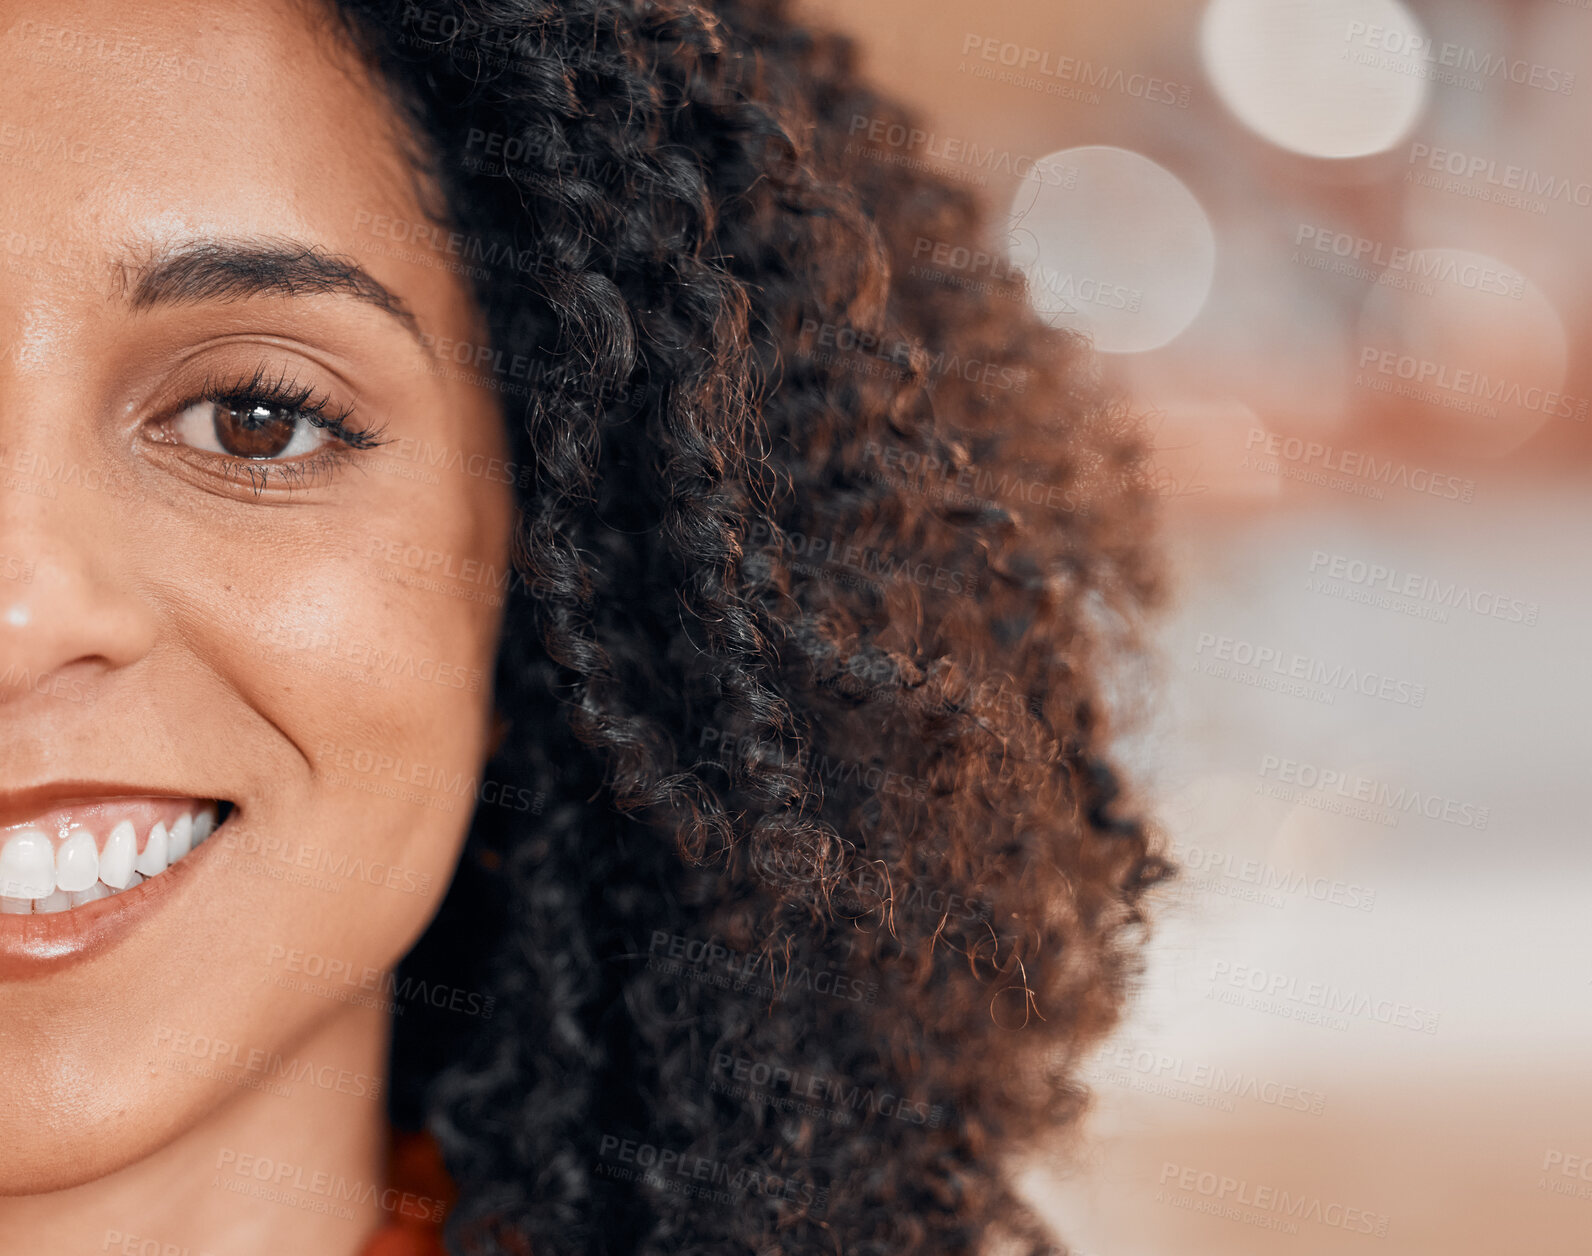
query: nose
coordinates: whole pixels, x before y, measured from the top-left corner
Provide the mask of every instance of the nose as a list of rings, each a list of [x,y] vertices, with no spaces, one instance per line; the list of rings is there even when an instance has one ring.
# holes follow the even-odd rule
[[[134,504],[106,494],[7,468],[0,483],[0,702],[65,700],[91,701],[99,681],[145,656],[155,643],[156,621],[153,610],[128,583],[128,571],[117,563],[121,538],[137,535]],[[50,471],[49,459],[34,458],[28,469]]]

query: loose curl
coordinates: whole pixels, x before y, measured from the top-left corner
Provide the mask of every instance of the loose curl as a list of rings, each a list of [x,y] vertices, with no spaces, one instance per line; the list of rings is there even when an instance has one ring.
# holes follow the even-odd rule
[[[1078,1114],[1075,1064],[1115,1019],[1136,969],[1144,890],[1170,872],[1109,763],[1104,689],[1159,586],[1145,543],[1152,505],[1135,428],[1100,398],[1084,347],[1028,314],[1018,277],[917,267],[922,239],[950,249],[983,245],[975,200],[898,147],[856,144],[851,131],[913,122],[861,84],[849,42],[793,25],[779,0],[503,0],[478,4],[345,0],[341,23],[388,90],[413,140],[417,181],[476,295],[498,360],[534,363],[525,385],[498,375],[515,463],[527,468],[495,687],[507,731],[484,776],[542,800],[537,815],[480,807],[448,897],[400,977],[491,994],[495,1016],[469,1019],[415,1001],[394,1018],[392,1117],[434,1133],[461,1191],[446,1240],[466,1253],[975,1253],[998,1237],[1035,1252],[1047,1239],[1008,1185],[1002,1164]],[[750,1102],[730,1082],[760,1065],[785,1086]]]

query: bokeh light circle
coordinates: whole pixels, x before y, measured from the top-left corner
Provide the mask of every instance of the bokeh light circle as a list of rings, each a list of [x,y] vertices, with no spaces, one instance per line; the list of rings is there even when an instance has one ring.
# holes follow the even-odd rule
[[[1430,45],[1419,23],[1399,0],[1211,0],[1201,22],[1200,41],[1204,70],[1219,98],[1245,126],[1277,146],[1315,158],[1353,158],[1387,150],[1411,132],[1430,91],[1424,50]]]
[[[1008,253],[1012,265],[1027,276],[1029,302],[1051,325],[1086,333],[1100,352],[1120,354],[1143,352],[1161,347],[1183,333],[1208,300],[1215,271],[1215,236],[1208,216],[1190,190],[1166,169],[1140,154],[1113,146],[1085,146],[1052,153],[1036,163],[1037,176],[1024,181],[1014,198],[1009,222]]]
[[[1562,392],[1568,366],[1568,339],[1562,317],[1539,287],[1514,267],[1489,255],[1462,249],[1433,248],[1396,256],[1362,306],[1355,341],[1355,384],[1376,410],[1401,423],[1423,425],[1441,450],[1459,456],[1496,457],[1515,449],[1550,421],[1587,419],[1588,401]]]

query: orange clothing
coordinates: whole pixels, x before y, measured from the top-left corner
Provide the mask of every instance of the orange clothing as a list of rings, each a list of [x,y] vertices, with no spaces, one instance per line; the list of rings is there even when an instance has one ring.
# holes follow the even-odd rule
[[[385,1226],[374,1234],[361,1256],[447,1256],[441,1237],[442,1221],[457,1199],[457,1192],[442,1163],[440,1149],[429,1135],[422,1133],[395,1133],[389,1146],[388,1185],[399,1194]]]

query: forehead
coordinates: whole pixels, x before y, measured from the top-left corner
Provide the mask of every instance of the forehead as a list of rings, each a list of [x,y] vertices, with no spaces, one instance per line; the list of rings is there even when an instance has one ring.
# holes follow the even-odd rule
[[[0,241],[8,254],[87,273],[108,268],[120,249],[193,236],[254,234],[305,238],[351,253],[364,253],[361,228],[375,213],[417,218],[418,207],[390,108],[324,15],[313,7],[280,0],[218,5],[117,0],[60,0],[19,4],[0,1]]]

